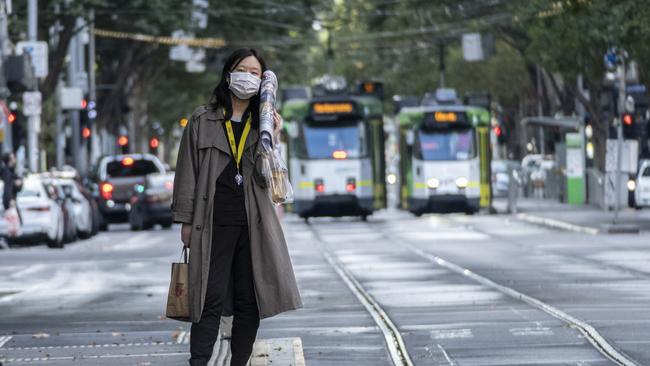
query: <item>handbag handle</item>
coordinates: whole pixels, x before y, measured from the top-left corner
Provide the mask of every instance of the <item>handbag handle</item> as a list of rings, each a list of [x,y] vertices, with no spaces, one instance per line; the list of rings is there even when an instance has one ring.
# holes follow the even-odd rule
[[[183,246],[181,256],[182,260],[183,258],[183,263],[187,264],[188,262],[188,251],[189,249],[187,247]]]

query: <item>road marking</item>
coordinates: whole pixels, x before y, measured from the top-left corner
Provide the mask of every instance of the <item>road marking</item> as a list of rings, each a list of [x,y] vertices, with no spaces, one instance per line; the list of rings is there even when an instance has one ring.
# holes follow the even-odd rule
[[[437,344],[437,346],[442,353],[449,364],[451,366],[455,366],[456,364],[452,360],[444,348],[441,344]]]
[[[382,332],[393,364],[397,366],[414,366],[411,360],[404,342],[398,329],[391,319],[374,299],[363,287],[352,274],[331,252],[324,241],[313,227],[308,226],[316,239],[319,248],[322,254],[335,271],[341,278],[369,313]]]
[[[524,294],[512,288],[499,284],[468,269],[423,250],[404,239],[400,240],[392,234],[384,231],[384,235],[392,241],[401,245],[409,249],[416,254],[427,259],[435,264],[467,277],[488,287],[492,288],[513,298],[524,302],[547,313],[552,316],[563,321],[584,335],[591,344],[604,355],[620,365],[627,366],[640,366],[635,361],[616,349],[591,325],[533,297]]]
[[[51,346],[29,347],[10,347],[3,349],[9,351],[34,350],[48,350],[59,349],[82,348],[94,348],[117,347],[132,347],[140,345],[141,346],[169,346],[178,344],[180,343],[168,341],[170,342],[156,342],[134,343],[121,343],[99,344],[72,345]]]
[[[1,336],[0,339],[0,348],[1,348],[8,342],[12,339],[12,336]]]
[[[471,329],[454,329],[434,330],[430,331],[430,335],[432,339],[448,339],[469,338],[473,338],[473,334]]]

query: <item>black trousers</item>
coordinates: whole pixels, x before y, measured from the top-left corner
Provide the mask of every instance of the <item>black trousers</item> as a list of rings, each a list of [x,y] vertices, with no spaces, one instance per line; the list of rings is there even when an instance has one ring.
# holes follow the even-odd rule
[[[209,273],[205,303],[200,321],[191,325],[190,348],[191,355],[190,366],[203,366],[207,364],[212,354],[214,344],[218,336],[221,316],[227,306],[228,294],[232,293],[233,299],[232,308],[233,320],[231,343],[231,366],[245,366],[250,357],[260,321],[254,286],[250,242],[247,226],[214,226]]]

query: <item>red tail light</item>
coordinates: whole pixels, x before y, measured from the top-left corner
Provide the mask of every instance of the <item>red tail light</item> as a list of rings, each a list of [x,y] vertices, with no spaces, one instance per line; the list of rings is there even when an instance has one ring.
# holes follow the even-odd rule
[[[348,192],[352,192],[356,190],[356,184],[354,183],[347,183],[346,185],[346,189]]]
[[[112,197],[114,186],[110,183],[102,183],[100,187],[101,196],[106,200],[110,200]]]
[[[314,185],[316,192],[321,193],[322,193],[326,190],[325,189],[324,183],[322,179],[317,179],[314,181]]]
[[[39,207],[30,207],[26,209],[29,211],[47,212],[50,211],[50,207],[48,206],[41,206]]]

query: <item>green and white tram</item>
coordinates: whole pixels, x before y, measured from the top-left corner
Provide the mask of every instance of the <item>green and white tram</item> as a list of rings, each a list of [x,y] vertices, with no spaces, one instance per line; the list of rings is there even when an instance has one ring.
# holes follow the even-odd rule
[[[490,119],[489,112],[482,108],[458,105],[439,105],[424,107],[412,107],[402,109],[398,116],[400,132],[400,207],[418,215],[429,212],[464,212],[470,214],[477,212],[483,206],[488,206],[490,193],[489,178],[489,127]]]
[[[317,216],[359,216],[364,219],[378,209],[386,207],[385,163],[382,105],[379,99],[367,96],[339,96],[335,97],[321,97],[308,100],[289,100],[282,106],[282,115],[287,122],[286,126],[290,177],[294,191],[294,203],[289,209],[305,219]]]

